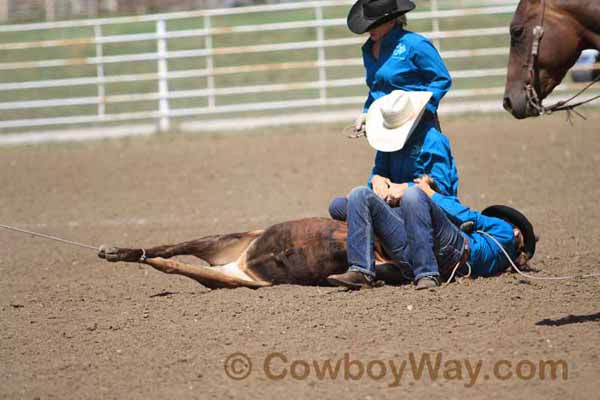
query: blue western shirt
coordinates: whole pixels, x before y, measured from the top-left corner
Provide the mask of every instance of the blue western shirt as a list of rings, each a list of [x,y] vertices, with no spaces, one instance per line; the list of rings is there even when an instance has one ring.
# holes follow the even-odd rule
[[[468,221],[473,221],[475,230],[473,233],[463,233],[469,243],[471,251],[469,258],[469,262],[472,267],[473,276],[487,276],[496,274],[503,271],[510,265],[504,254],[495,242],[490,238],[476,231],[480,230],[486,232],[495,238],[507,252],[514,261],[516,257],[516,241],[514,236],[513,227],[510,223],[498,218],[486,216],[463,205],[454,197],[444,196],[436,192],[431,198],[445,213],[454,224],[458,226]]]
[[[397,26],[381,39],[379,58],[375,59],[372,53],[373,41],[369,38],[362,48],[363,61],[366,71],[366,82],[370,92],[364,105],[365,113],[373,101],[398,89],[408,91],[431,91],[433,95],[427,107],[427,111],[432,115],[436,113],[440,101],[450,88],[452,82],[448,71],[437,50],[428,39],[416,33],[405,30]]]
[[[402,150],[389,153],[377,152],[374,165],[369,182],[374,174],[386,177],[395,183],[412,183],[413,179],[425,174],[431,175],[443,195],[457,196],[458,186],[458,174],[451,152],[449,141],[436,127],[437,121],[435,115],[440,101],[451,86],[451,78],[438,52],[428,39],[418,34],[395,27],[382,39],[379,58],[375,59],[372,54],[373,41],[369,39],[362,47],[363,59],[366,71],[366,82],[370,90],[364,106],[365,113],[373,101],[397,89],[409,91],[431,91],[433,95],[422,118]]]
[[[419,128],[414,131],[402,149],[394,152],[376,152],[375,161],[369,181],[369,184],[373,175],[385,176],[395,183],[408,183],[412,187],[414,179],[426,174],[432,178],[443,195],[457,196],[459,179],[458,174],[451,151],[449,140],[430,122],[421,122]]]

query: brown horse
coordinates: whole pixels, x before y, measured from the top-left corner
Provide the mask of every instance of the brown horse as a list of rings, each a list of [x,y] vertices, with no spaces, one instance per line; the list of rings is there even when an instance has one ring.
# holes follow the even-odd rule
[[[265,230],[210,236],[195,240],[172,245],[166,245],[144,249],[140,248],[102,248],[98,256],[109,261],[139,262],[149,265],[162,272],[187,276],[212,289],[241,287],[256,288],[280,284],[317,285],[327,284],[326,279],[328,275],[343,273],[348,267],[346,249],[347,227],[345,223],[323,218],[308,218],[274,225]],[[377,279],[390,283],[406,283],[412,273],[407,264],[399,264],[386,257],[380,244],[376,241],[375,250]],[[185,263],[168,258],[182,255],[192,255],[208,263],[208,266]]]
[[[594,0],[521,0],[517,8],[510,26],[511,43],[507,77],[503,107],[518,119],[539,115],[552,108],[544,109],[542,102],[562,80],[567,72],[574,64],[582,51],[587,48],[600,49],[600,1]],[[565,109],[564,104],[560,104],[553,109]]]

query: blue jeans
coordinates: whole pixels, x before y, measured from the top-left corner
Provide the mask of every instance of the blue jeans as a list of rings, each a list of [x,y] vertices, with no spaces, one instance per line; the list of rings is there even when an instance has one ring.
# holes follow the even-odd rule
[[[349,270],[356,271],[375,276],[374,241],[376,236],[381,242],[388,256],[399,263],[408,262],[417,280],[427,276],[440,276],[440,268],[451,268],[461,259],[464,249],[464,239],[459,229],[450,222],[442,210],[418,187],[414,186],[406,190],[398,208],[392,208],[367,187],[358,187],[353,190],[348,199],[348,233],[347,246]]]
[[[329,206],[329,213],[332,218],[339,221],[346,221],[347,215],[348,199],[345,197],[335,197],[331,202]]]

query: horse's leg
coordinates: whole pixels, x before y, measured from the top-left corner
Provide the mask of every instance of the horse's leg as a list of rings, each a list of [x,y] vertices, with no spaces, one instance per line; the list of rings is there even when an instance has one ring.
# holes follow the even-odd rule
[[[192,255],[202,259],[212,265],[221,265],[230,263],[236,261],[240,256],[257,237],[261,235],[263,230],[247,232],[219,235],[207,236],[197,240],[189,241],[171,245],[166,245],[148,248],[144,249],[140,248],[131,248],[103,247],[97,256],[111,262],[125,261],[123,262],[136,262],[151,258],[168,258],[180,255]]]
[[[237,274],[228,273],[227,269],[218,270],[213,268],[186,264],[173,260],[158,257],[156,258],[149,258],[142,262],[164,273],[182,275],[195,280],[207,287],[212,289],[223,288],[235,288],[239,287],[258,288],[272,285],[272,283],[253,279],[246,275],[247,279],[241,277]]]

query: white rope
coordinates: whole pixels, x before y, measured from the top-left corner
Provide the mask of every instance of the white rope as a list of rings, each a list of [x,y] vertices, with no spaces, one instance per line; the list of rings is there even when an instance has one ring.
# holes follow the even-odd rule
[[[477,232],[485,235],[493,240],[498,246],[507,258],[514,269],[517,273],[530,279],[545,280],[567,280],[581,278],[600,277],[600,273],[587,274],[583,275],[556,276],[552,276],[542,277],[534,276],[527,274],[519,269],[515,264],[511,258],[503,247],[493,236],[486,232],[479,230]]]
[[[455,275],[457,271],[461,266],[461,262],[459,261],[453,269],[451,274],[449,278],[446,282],[446,284],[448,284],[453,280]],[[468,267],[468,273],[462,277],[468,278],[470,277],[472,272],[472,268],[468,261],[464,264]]]
[[[140,249],[142,250],[142,254],[139,259],[139,262],[145,262],[147,258],[145,249]]]
[[[34,236],[56,241],[84,248],[93,250],[97,253],[100,249],[99,248],[91,245],[85,244],[64,239],[49,235],[41,233],[34,232],[6,225],[0,224],[0,228],[3,228],[12,231],[28,234]]]

